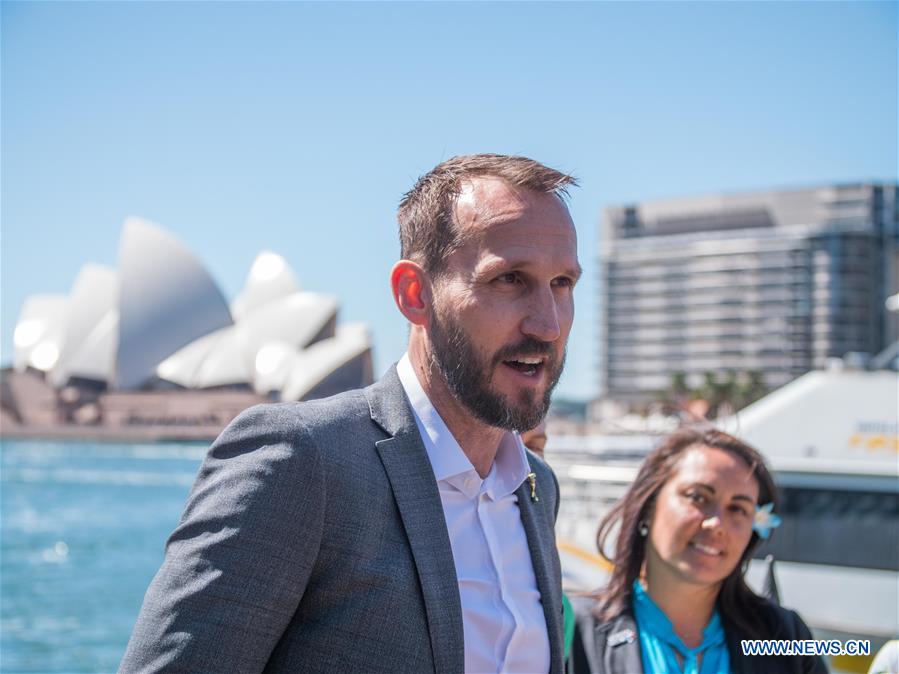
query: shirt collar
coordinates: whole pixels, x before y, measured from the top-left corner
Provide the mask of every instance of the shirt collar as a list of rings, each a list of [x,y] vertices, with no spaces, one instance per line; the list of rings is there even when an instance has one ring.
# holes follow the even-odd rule
[[[485,492],[494,500],[514,492],[526,478],[530,471],[523,443],[517,433],[505,432],[502,437],[490,473],[482,481],[470,461],[428,398],[406,352],[397,364],[397,374],[412,408],[416,423],[437,481],[448,482],[471,498],[480,492]],[[477,480],[469,480],[473,475]]]

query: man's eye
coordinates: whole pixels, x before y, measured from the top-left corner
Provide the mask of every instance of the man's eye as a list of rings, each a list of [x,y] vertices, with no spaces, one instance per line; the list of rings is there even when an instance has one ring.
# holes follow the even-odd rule
[[[500,275],[497,279],[498,282],[512,284],[519,282],[519,278],[518,273],[510,272],[505,274]]]
[[[561,287],[566,288],[573,287],[574,283],[572,279],[568,277],[559,277],[553,280],[553,284],[557,287]]]

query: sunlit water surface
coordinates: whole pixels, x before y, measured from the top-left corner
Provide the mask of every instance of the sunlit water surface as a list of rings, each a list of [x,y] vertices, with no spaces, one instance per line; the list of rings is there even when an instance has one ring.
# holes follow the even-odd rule
[[[114,672],[118,666],[149,582],[162,561],[165,540],[176,525],[189,489],[207,447],[199,444],[129,444],[4,441],[0,444],[0,524],[0,672]]]

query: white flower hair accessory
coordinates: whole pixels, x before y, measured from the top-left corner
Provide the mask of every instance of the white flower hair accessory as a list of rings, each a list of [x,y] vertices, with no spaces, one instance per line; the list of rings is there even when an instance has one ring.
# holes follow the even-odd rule
[[[779,527],[782,522],[782,518],[778,515],[772,512],[775,503],[771,502],[761,506],[756,505],[752,528],[757,533],[759,537],[765,540],[769,537],[771,530]]]

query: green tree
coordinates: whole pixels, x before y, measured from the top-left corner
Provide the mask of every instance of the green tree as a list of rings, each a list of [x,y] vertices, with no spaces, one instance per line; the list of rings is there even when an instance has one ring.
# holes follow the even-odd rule
[[[746,394],[745,404],[748,405],[764,396],[769,391],[764,382],[764,374],[760,370],[754,369],[746,372],[747,377]]]
[[[687,383],[687,376],[685,372],[681,371],[672,372],[669,388],[669,398],[676,400],[689,396],[690,392]]]

